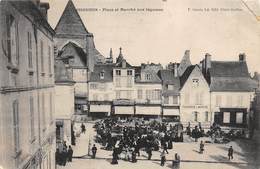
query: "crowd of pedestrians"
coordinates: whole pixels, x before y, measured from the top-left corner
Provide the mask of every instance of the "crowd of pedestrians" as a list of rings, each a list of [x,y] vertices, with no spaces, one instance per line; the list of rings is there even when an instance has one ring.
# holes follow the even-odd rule
[[[71,146],[68,146],[67,148],[66,141],[63,141],[63,143],[59,143],[58,146],[57,150],[56,148],[55,156],[56,164],[62,166],[66,166],[67,161],[68,162],[72,162],[73,150]]]

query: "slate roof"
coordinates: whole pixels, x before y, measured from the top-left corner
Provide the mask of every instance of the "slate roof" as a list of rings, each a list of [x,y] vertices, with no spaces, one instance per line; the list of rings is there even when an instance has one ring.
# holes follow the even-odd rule
[[[170,95],[177,94],[179,93],[180,85],[180,81],[179,77],[175,77],[174,75],[174,71],[173,70],[165,69],[164,70],[160,70],[158,73],[158,75],[162,81],[163,83],[163,85],[174,85],[174,86],[173,90],[165,90],[163,93],[164,96],[168,96]]]
[[[135,81],[137,83],[160,83],[162,82],[157,73],[157,72],[150,69],[141,69],[141,74],[138,76],[136,76]],[[144,79],[141,78],[142,74],[142,73],[146,74],[148,74],[146,73],[151,74],[151,78],[150,80]]]
[[[59,53],[58,57],[59,57],[63,59],[70,57],[71,57],[72,54],[64,54],[64,52],[66,49],[67,48],[74,48],[76,52],[80,58],[82,62],[86,65],[87,65],[87,56],[83,49],[74,43],[72,42],[67,43],[64,47],[63,47],[61,52]]]
[[[69,34],[78,35],[87,34],[89,33],[86,28],[81,19],[72,1],[73,0],[69,0],[64,10],[62,15],[59,20],[58,24],[56,26],[55,30],[56,34],[63,34],[67,35]]]
[[[116,64],[97,64],[94,66],[94,70],[95,71],[91,72],[90,78],[90,82],[113,82],[113,69],[115,65]],[[100,77],[100,73],[103,72],[104,72],[104,79],[101,79]]]
[[[29,15],[29,18],[33,17],[33,20],[30,22],[35,22],[41,25],[53,35],[55,34],[54,30],[52,28],[49,24],[45,17],[42,14],[38,8],[33,2],[29,1],[9,1],[12,5],[13,6],[24,15],[27,16]]]
[[[209,69],[210,81],[210,90],[213,91],[252,91],[252,82],[253,82],[248,71],[248,69],[247,65],[245,61],[232,61],[234,62],[226,61],[212,61],[211,64],[211,68]]]
[[[183,74],[184,75],[180,76],[180,87],[182,88],[187,80],[188,80],[189,77],[192,72],[197,65],[192,65],[188,67],[187,68]]]
[[[70,76],[68,71],[65,66],[62,60],[60,59],[56,59],[55,62],[55,67],[54,65],[55,71],[55,83],[76,83],[72,80],[72,76]]]

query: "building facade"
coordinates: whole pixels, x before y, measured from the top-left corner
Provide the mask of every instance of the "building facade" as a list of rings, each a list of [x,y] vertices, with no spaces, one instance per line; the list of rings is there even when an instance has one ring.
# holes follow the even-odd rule
[[[56,59],[55,62],[55,110],[56,132],[56,143],[63,143],[64,140],[69,145],[75,144],[75,137],[73,129],[73,121],[72,121],[75,109],[74,106],[74,86],[75,82],[72,79],[71,71],[68,70],[62,60]]]
[[[0,119],[1,131],[0,138],[0,162],[3,168],[8,169],[23,169],[28,168],[55,169],[55,143],[54,120],[54,70],[53,38],[54,32],[47,21],[47,11],[49,7],[48,3],[43,3],[36,1],[1,1],[0,5],[1,34],[0,65],[0,110],[1,114]]]
[[[248,127],[249,123],[250,113],[250,106],[253,99],[253,92],[251,86],[251,78],[247,67],[246,58],[245,54],[239,54],[239,61],[211,61],[211,56],[207,54],[202,62],[202,66],[204,71],[205,76],[208,80],[211,94],[210,99],[211,103],[210,104],[212,114],[211,118],[213,122],[223,126],[233,127],[244,128]]]

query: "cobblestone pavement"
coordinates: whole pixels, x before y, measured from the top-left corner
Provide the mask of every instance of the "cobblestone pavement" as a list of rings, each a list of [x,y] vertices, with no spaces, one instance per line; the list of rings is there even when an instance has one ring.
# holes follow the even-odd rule
[[[141,156],[137,157],[138,161],[137,163],[133,163],[121,160],[119,160],[119,165],[111,165],[112,151],[103,150],[100,144],[96,144],[98,150],[96,159],[91,159],[88,155],[88,149],[89,141],[91,146],[93,145],[93,138],[96,133],[93,128],[93,123],[87,123],[86,126],[87,132],[79,137],[77,137],[77,145],[73,147],[74,151],[74,155],[73,162],[68,164],[64,167],[59,166],[56,168],[61,169],[104,169],[104,167],[107,169],[121,168],[132,169],[138,169],[143,168],[147,169],[160,168],[172,168],[171,163],[176,151],[181,157],[181,169],[189,169],[193,168],[210,169],[260,169],[259,163],[256,159],[257,151],[254,144],[250,141],[246,140],[239,140],[235,142],[231,142],[227,144],[219,144],[205,143],[205,151],[202,155],[198,153],[199,146],[199,142],[183,143],[174,143],[173,148],[166,156],[167,161],[165,166],[163,167],[160,166],[160,152],[153,152],[152,160],[150,161],[147,160],[147,154],[143,151],[141,151]],[[232,144],[234,151],[234,159],[231,161],[228,160],[227,155],[227,150]]]

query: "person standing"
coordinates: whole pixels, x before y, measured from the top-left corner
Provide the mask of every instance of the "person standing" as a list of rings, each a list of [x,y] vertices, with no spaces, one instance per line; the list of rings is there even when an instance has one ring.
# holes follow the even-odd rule
[[[166,157],[165,150],[163,150],[160,156],[161,156],[161,166],[164,166],[166,159]]]
[[[174,158],[173,162],[172,166],[173,164],[173,169],[179,169],[180,167],[180,157],[177,152],[176,154],[175,152],[175,160]]]
[[[116,147],[115,149],[114,147],[113,152],[112,156],[113,156],[111,164],[118,164],[118,160],[117,162],[118,158],[118,155]]]
[[[152,149],[149,145],[147,148],[148,160],[151,160],[152,154]]]
[[[85,134],[86,129],[84,124],[82,122],[81,127],[81,133],[84,133]]]
[[[94,158],[95,160],[97,149],[95,145],[95,143],[92,148],[92,158]]]
[[[228,160],[233,159],[233,149],[231,145],[230,148],[228,150],[228,157],[230,159]]]
[[[201,141],[200,146],[200,153],[203,154],[204,150],[204,145],[203,141]]]
[[[68,155],[67,150],[64,146],[62,153],[61,152],[62,166],[65,166],[67,161]]]
[[[72,146],[69,146],[68,151],[68,162],[72,162],[73,150],[71,147]]]

